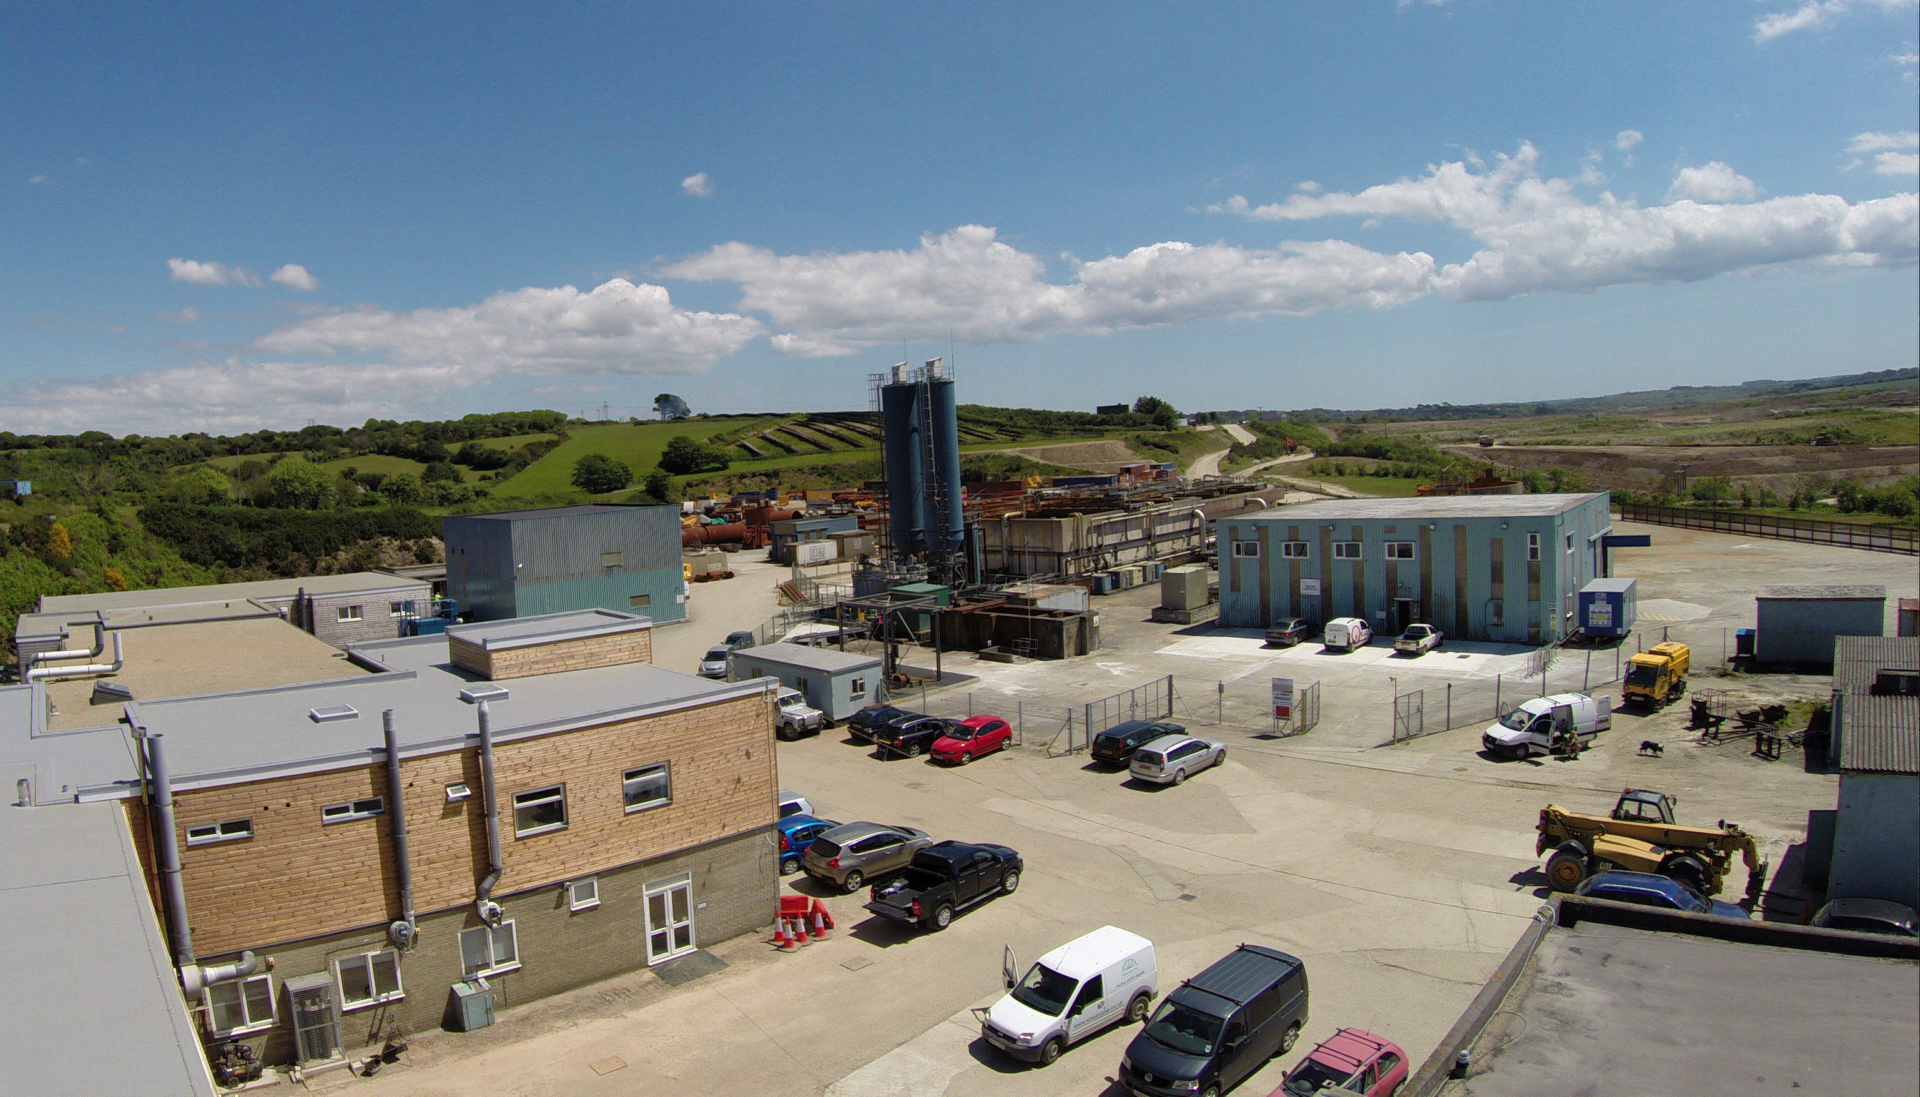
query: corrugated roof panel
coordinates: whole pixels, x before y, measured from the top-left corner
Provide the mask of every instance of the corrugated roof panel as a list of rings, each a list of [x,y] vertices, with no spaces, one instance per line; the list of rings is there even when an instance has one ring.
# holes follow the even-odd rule
[[[1920,669],[1920,637],[1840,636],[1835,638],[1835,660],[1833,686],[1838,691],[1865,690],[1872,686],[1879,670],[1889,668]]]
[[[1851,690],[1843,700],[1840,767],[1842,771],[1911,774],[1920,774],[1920,696],[1875,695],[1863,690]]]

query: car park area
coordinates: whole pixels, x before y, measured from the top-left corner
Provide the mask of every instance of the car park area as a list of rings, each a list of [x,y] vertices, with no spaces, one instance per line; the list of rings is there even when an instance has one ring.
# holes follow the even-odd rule
[[[987,764],[942,766],[923,756],[879,765],[844,728],[779,745],[779,786],[806,794],[820,817],[914,827],[939,840],[1000,843],[1019,851],[1024,866],[1017,890],[971,908],[942,932],[923,932],[864,911],[870,898],[803,875],[785,878],[783,891],[819,897],[837,921],[828,937],[787,953],[749,936],[710,949],[727,967],[678,986],[646,972],[504,1012],[494,1028],[473,1034],[422,1034],[408,1062],[353,1085],[370,1093],[610,1094],[652,1090],[859,1097],[904,1094],[1123,1094],[1120,1058],[1141,1027],[1124,1020],[1073,1045],[1050,1067],[1019,1062],[988,1043],[972,1010],[1001,999],[1004,948],[1027,960],[1108,924],[1153,942],[1162,995],[1245,943],[1300,957],[1311,980],[1311,1012],[1296,1047],[1254,1070],[1233,1092],[1264,1097],[1316,1046],[1351,1028],[1403,1048],[1416,1070],[1483,986],[1549,894],[1535,827],[1544,804],[1606,814],[1625,788],[1655,788],[1678,796],[1685,820],[1738,822],[1778,870],[1805,832],[1807,809],[1833,807],[1837,779],[1732,747],[1704,746],[1686,729],[1686,705],[1623,713],[1578,757],[1495,762],[1481,756],[1484,722],[1388,746],[1393,679],[1456,684],[1526,671],[1526,651],[1452,639],[1417,659],[1392,658],[1390,636],[1347,655],[1322,655],[1316,642],[1268,648],[1261,632],[1158,625],[1147,620],[1147,590],[1102,599],[1102,650],[1087,658],[998,664],[948,652],[946,665],[975,679],[957,690],[900,699],[903,708],[954,718],[990,712],[1020,726],[1019,742]],[[1723,629],[1751,626],[1753,587],[1823,580],[1842,569],[1911,597],[1912,559],[1665,529],[1616,569],[1636,568],[1645,601],[1679,619],[1651,624],[1694,645],[1696,688]],[[1064,707],[1173,674],[1179,694],[1172,718],[1187,734],[1227,742],[1227,760],[1173,788],[1142,791],[1120,766],[1096,763],[1085,750],[1049,755]],[[1305,736],[1276,735],[1266,680],[1282,675],[1323,683],[1323,720]],[[690,663],[724,632],[717,621],[683,656]],[[1667,743],[1665,756],[1638,753],[1643,739]],[[1740,578],[1723,565],[1728,554],[1742,555]],[[1806,678],[1806,692],[1823,694],[1826,679]],[[1738,881],[1714,899],[1740,900]]]

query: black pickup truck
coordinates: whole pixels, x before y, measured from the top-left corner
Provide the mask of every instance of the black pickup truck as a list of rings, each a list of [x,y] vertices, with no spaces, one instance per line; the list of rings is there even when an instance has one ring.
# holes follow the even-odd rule
[[[1018,852],[1001,845],[960,843],[949,839],[917,852],[902,875],[873,887],[865,909],[894,920],[936,930],[946,930],[957,912],[965,910],[995,895],[1015,892],[1024,863]]]

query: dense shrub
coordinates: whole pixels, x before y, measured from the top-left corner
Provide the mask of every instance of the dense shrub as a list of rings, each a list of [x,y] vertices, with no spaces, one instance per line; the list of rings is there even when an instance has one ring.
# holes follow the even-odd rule
[[[355,511],[319,511],[239,507],[197,507],[158,502],[142,508],[137,516],[148,533],[170,543],[184,560],[194,564],[242,569],[263,569],[271,575],[304,575],[313,560],[329,556],[346,546],[381,537],[407,541],[438,536],[439,521],[411,508],[397,507]]]

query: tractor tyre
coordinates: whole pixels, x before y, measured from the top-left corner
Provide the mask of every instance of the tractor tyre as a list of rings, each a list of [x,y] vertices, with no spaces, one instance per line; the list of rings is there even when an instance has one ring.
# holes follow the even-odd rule
[[[1587,856],[1576,844],[1570,843],[1556,850],[1549,858],[1546,867],[1550,890],[1562,893],[1571,893],[1590,874]]]
[[[1704,894],[1707,890],[1708,868],[1702,861],[1693,856],[1684,854],[1670,858],[1660,866],[1660,874],[1685,884]]]

